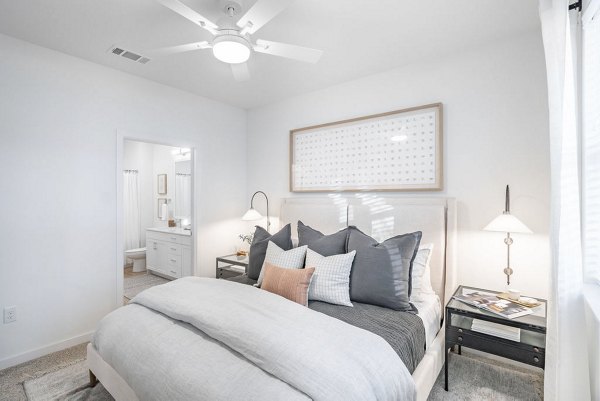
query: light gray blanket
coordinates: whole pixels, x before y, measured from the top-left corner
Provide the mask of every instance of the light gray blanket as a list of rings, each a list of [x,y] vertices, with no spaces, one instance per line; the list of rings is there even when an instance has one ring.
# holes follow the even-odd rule
[[[389,344],[379,336],[289,301],[260,289],[222,280],[189,277],[149,289],[134,298],[133,303],[110,314],[101,322],[92,342],[102,357],[118,371],[142,400],[298,400],[310,398],[316,400],[414,400],[416,387],[407,369]]]

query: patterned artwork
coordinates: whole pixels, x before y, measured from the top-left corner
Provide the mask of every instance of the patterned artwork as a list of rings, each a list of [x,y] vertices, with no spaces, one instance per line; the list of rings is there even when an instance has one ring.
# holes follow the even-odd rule
[[[294,130],[291,133],[291,191],[311,191],[410,190],[430,190],[441,189],[442,160],[441,155],[441,104],[432,105],[341,122]]]

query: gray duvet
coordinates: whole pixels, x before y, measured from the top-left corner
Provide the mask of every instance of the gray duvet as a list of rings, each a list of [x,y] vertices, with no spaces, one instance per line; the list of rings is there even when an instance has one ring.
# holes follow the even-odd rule
[[[414,383],[405,365],[387,342],[377,335],[256,288],[222,280],[189,277],[149,289],[138,295],[130,304],[108,315],[101,321],[93,339],[93,345],[102,357],[125,379],[141,400],[412,400],[416,397]]]

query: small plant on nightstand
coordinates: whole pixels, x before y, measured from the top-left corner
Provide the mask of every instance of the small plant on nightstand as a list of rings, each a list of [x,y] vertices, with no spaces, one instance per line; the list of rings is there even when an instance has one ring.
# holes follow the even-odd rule
[[[248,243],[248,246],[252,244],[254,233],[249,233],[251,234],[241,234],[237,237],[242,240],[242,243]],[[246,256],[249,252],[241,249],[237,251],[237,255],[240,256]]]

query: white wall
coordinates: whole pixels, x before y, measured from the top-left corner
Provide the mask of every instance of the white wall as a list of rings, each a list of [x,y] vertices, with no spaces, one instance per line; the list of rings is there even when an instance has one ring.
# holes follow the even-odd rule
[[[142,227],[141,243],[143,248],[145,245],[145,229],[154,226],[154,218],[157,208],[154,193],[154,183],[155,181],[153,167],[153,149],[154,145],[149,143],[134,141],[125,141],[123,151],[123,170],[137,170],[140,189],[141,229]]]
[[[172,153],[173,147],[161,145],[153,145],[153,176],[155,177],[154,181],[153,194],[154,203],[157,204],[159,198],[166,198],[170,200],[168,204],[168,213],[167,220],[160,220],[157,213],[154,214],[153,227],[164,227],[168,226],[168,220],[173,216],[175,192],[175,159]],[[163,174],[167,175],[167,189],[166,194],[158,194],[158,176]]]
[[[116,307],[116,235],[117,175],[117,132],[161,143],[186,145],[197,149],[196,187],[198,198],[197,218],[198,230],[197,242],[199,255],[195,273],[202,275],[214,275],[214,257],[230,250],[240,229],[239,218],[247,204],[245,180],[246,158],[246,115],[245,111],[14,39],[0,34],[0,164],[4,172],[0,176],[0,209],[2,213],[0,233],[0,307],[17,305],[18,322],[0,326],[0,368],[41,354],[69,343],[67,339],[78,342],[92,331],[101,317]]]
[[[512,266],[515,271],[512,280],[514,287],[534,296],[547,296],[549,269],[549,158],[547,100],[544,57],[540,33],[533,33],[455,54],[451,56],[374,75],[249,111],[248,116],[248,195],[259,189],[268,193],[277,214],[279,201],[282,197],[301,196],[289,193],[289,130],[297,128],[438,102],[444,104],[444,161],[445,189],[429,195],[455,197],[458,202],[458,282],[493,289],[504,289],[505,246],[502,233],[481,232],[482,228],[504,209],[504,186],[510,183],[512,192],[512,212],[532,229],[536,235],[514,235]],[[405,192],[406,196],[424,195]]]

